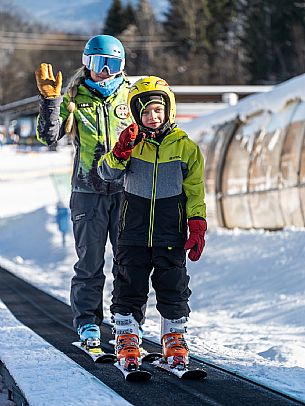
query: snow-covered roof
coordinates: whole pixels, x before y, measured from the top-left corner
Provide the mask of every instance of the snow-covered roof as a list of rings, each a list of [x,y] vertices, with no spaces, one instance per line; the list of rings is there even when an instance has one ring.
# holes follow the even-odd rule
[[[238,119],[243,122],[246,122],[248,118],[262,111],[269,111],[273,113],[279,111],[288,103],[294,100],[305,101],[305,74],[300,75],[300,76],[293,78],[278,85],[268,92],[252,95],[244,98],[234,106],[232,106],[219,110],[215,112],[198,117],[191,121],[183,124],[183,129],[195,140],[204,132],[209,132],[216,126]]]

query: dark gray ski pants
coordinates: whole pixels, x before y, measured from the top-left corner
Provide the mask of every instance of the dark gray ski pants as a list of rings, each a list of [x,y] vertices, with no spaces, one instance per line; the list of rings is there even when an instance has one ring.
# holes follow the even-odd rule
[[[166,247],[119,246],[117,252],[118,272],[114,281],[114,286],[112,299],[111,312],[123,314],[132,313],[136,320],[141,324],[145,316],[145,311],[149,290],[149,280],[151,275],[152,285],[156,293],[157,308],[163,318],[172,319],[178,319],[184,316],[189,316],[190,310],[188,303],[191,291],[188,285],[190,279],[187,273],[186,264],[186,255],[183,247],[174,247],[170,250]]]
[[[105,261],[104,258],[105,250],[108,234],[111,242],[114,256],[117,248],[117,237],[119,209],[122,192],[109,195],[91,193],[73,192],[71,196],[70,205],[76,252],[79,259],[74,266],[75,274],[72,279],[70,298],[73,317],[73,324],[75,328],[90,323],[94,323],[100,325],[103,319],[103,291],[105,280],[103,269]],[[117,272],[115,263],[113,269],[113,273]]]

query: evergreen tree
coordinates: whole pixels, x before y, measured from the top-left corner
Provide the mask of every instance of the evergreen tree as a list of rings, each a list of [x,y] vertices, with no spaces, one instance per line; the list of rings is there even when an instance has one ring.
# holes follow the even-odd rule
[[[164,25],[165,34],[169,42],[169,51],[176,55],[180,56],[181,60],[184,65],[184,69],[188,76],[193,76],[192,81],[208,81],[209,83],[214,80],[213,76],[215,69],[216,58],[220,51],[225,46],[228,39],[229,31],[233,16],[236,14],[237,0],[169,0],[170,6],[168,11],[165,16],[166,18]]]
[[[126,27],[125,22],[125,18],[124,9],[122,5],[121,0],[113,0],[113,2],[108,12],[105,22],[103,32],[105,34],[116,36],[122,32]]]
[[[261,81],[265,77],[270,76],[270,71],[272,56],[272,51],[270,43],[271,36],[270,29],[270,15],[265,0],[253,0],[250,4],[246,4],[244,10],[245,19],[244,28],[244,32],[242,37],[242,41],[246,54],[246,59],[245,64],[251,76],[253,83]]]
[[[163,50],[160,47],[160,25],[157,21],[151,6],[148,0],[140,0],[135,11],[135,18],[137,38],[135,51],[137,55],[136,61],[138,74],[143,75],[156,74],[156,70],[157,68],[160,75],[160,58]]]
[[[285,80],[302,72],[304,65],[299,63],[298,50],[301,46],[304,51],[305,45],[304,41],[305,35],[305,2],[292,0],[253,0],[248,2],[244,10],[245,17],[244,32],[242,39],[247,56],[246,65],[250,73],[252,83],[272,83]]]
[[[129,26],[135,24],[136,18],[135,11],[131,3],[129,2],[128,2],[126,7],[125,7],[123,15],[124,23],[124,29],[125,29]]]
[[[272,48],[274,57],[272,63],[272,72],[276,77],[276,79],[282,81],[292,76],[299,74],[296,58],[297,53],[296,44],[296,38],[294,38],[294,28],[299,27],[301,31],[304,45],[305,31],[305,2],[297,0],[284,0],[272,1],[270,0],[271,22],[271,34]]]
[[[135,23],[135,10],[130,2],[127,3],[126,7],[122,6],[121,0],[114,0],[110,8],[105,21],[103,33],[110,35],[117,36],[123,32],[128,26]]]
[[[192,0],[188,1],[184,0],[169,0],[169,8],[165,15],[164,28],[166,36],[170,44],[168,48],[177,54],[183,56],[189,55],[195,53],[199,43],[197,40],[198,27],[201,32],[203,38],[207,27],[208,14],[207,1],[209,0],[199,0],[201,1]],[[200,22],[200,26],[197,24],[199,10],[205,18]]]

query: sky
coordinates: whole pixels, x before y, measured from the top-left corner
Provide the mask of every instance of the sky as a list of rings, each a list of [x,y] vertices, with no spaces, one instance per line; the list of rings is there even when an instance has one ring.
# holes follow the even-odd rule
[[[24,16],[28,19],[32,19],[36,21],[47,25],[56,30],[62,30],[73,33],[91,33],[95,34],[100,32],[105,18],[112,3],[112,0],[54,0],[50,1],[32,0],[6,0],[0,0],[0,4],[9,3],[11,8],[21,11]],[[163,14],[167,7],[167,0],[149,0],[156,17],[162,20]],[[130,0],[130,3],[135,6],[139,0]],[[128,0],[121,0],[123,5],[127,4]]]
[[[197,263],[187,262],[192,294],[190,301],[191,312],[187,338],[192,355],[220,366],[305,401],[305,268],[304,264],[305,248],[305,229],[287,229],[276,232],[257,230],[244,231],[239,229],[229,230],[219,228],[207,232],[205,252]],[[74,245],[71,229],[67,235],[65,247],[55,220],[56,205],[59,200],[68,206],[69,196],[69,180],[72,157],[71,147],[62,145],[58,152],[48,152],[43,148],[38,152],[19,152],[13,147],[3,146],[0,153],[0,265],[32,284],[69,305],[69,289],[75,260]],[[73,405],[79,406],[81,397],[79,390],[85,383],[90,386],[90,405],[101,404],[101,392],[106,405],[125,404],[115,393],[26,327],[20,324],[0,300],[0,357],[19,386],[25,393],[32,406],[53,405],[71,405],[65,397],[67,392]],[[151,290],[149,298],[146,322],[144,326],[144,337],[159,343],[160,317],[155,308],[155,296]],[[109,308],[112,288],[111,264],[112,260],[110,245],[107,249],[105,270],[107,278],[105,289],[105,322],[110,320]],[[37,351],[46,353],[49,359],[47,366]],[[44,383],[38,391],[37,379]],[[31,228],[31,239],[27,237]],[[70,377],[66,381],[67,370]]]

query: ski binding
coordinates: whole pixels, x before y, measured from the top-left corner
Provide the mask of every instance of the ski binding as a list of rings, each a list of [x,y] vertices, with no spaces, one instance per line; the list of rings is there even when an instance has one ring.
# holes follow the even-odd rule
[[[73,342],[72,344],[83,351],[90,356],[95,363],[112,363],[116,361],[116,357],[115,354],[109,353],[105,353],[100,346],[89,348],[87,348],[85,344],[83,342],[77,341],[78,342]]]

